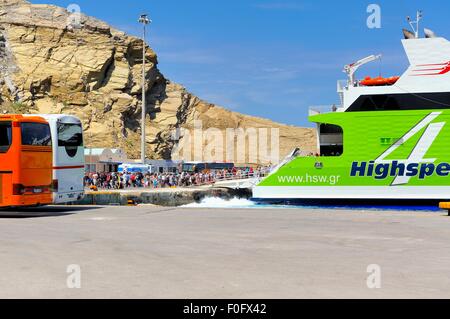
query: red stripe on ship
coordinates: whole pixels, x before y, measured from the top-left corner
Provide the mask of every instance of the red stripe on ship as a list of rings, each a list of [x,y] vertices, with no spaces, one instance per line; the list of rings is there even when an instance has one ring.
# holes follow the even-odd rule
[[[441,65],[443,66],[449,64],[449,62],[445,62],[447,63],[430,64],[425,64],[417,65],[417,67],[424,67],[433,66],[437,66]]]
[[[78,169],[85,168],[85,166],[83,165],[79,166],[65,166],[53,167],[53,169],[58,170],[73,169]]]
[[[417,72],[432,71],[441,71],[446,69],[444,68],[435,68],[433,69],[427,69],[413,70],[413,72]]]
[[[417,65],[417,67],[422,67],[439,66],[443,66],[442,68],[434,69],[421,69],[411,70],[414,72],[424,72],[437,71],[441,71],[439,72],[429,73],[425,73],[410,75],[413,76],[427,76],[442,75],[448,73],[450,70],[450,62],[446,62],[448,63],[437,64],[433,64]]]

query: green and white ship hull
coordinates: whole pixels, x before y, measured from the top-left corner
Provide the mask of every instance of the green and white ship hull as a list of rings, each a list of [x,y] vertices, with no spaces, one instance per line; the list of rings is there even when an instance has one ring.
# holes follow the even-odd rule
[[[402,41],[412,66],[394,84],[374,86],[365,86],[354,79],[354,73],[360,66],[377,58],[375,55],[345,67],[350,79],[344,85],[340,85],[338,89],[343,105],[328,113],[312,111],[309,120],[318,124],[319,155],[302,157],[295,152],[275,169],[253,189],[253,196],[256,201],[277,202],[329,203],[360,202],[364,203],[383,202],[412,204],[416,202],[436,202],[450,199],[450,61],[450,43],[442,38],[428,38],[426,39],[409,39]]]

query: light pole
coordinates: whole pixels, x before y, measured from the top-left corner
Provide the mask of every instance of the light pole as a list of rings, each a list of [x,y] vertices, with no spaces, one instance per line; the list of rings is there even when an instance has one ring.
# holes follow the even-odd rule
[[[145,164],[146,154],[146,89],[145,91],[146,83],[146,72],[145,68],[146,54],[146,46],[145,42],[146,36],[146,26],[151,23],[151,21],[146,14],[142,14],[139,19],[139,23],[143,24],[143,51],[142,74],[142,114],[141,135],[142,133],[141,140],[141,158],[142,164]]]
[[[89,168],[88,173],[91,173],[92,165],[92,146],[93,148],[92,143],[92,134],[93,133],[89,132],[89,137],[91,145],[90,149],[89,153],[90,151],[89,164]]]

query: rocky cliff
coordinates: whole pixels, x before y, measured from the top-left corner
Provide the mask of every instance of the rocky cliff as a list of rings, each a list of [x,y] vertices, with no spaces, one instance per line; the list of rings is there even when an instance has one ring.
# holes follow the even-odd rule
[[[101,21],[84,15],[75,14],[57,6],[32,4],[22,0],[0,0],[0,78],[1,111],[20,113],[67,113],[76,115],[84,121],[86,145],[94,147],[120,147],[126,150],[129,156],[139,158],[139,151],[141,107],[142,41],[113,28]],[[157,56],[151,48],[146,48],[146,91],[148,116],[146,125],[147,131],[148,157],[153,158],[169,158],[173,147],[172,132],[179,127],[191,128],[195,120],[201,120],[204,128],[215,127],[221,130],[228,128],[278,128],[280,132],[280,155],[283,156],[297,146],[307,151],[314,151],[316,147],[315,133],[313,129],[306,129],[278,124],[267,120],[235,113],[206,102],[191,94],[183,87],[166,79],[157,68]]]

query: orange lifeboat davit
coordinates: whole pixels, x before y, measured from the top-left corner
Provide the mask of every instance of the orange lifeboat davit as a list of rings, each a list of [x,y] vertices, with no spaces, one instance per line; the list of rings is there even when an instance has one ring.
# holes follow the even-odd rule
[[[366,86],[386,86],[393,85],[398,81],[400,77],[399,76],[395,76],[388,78],[381,77],[372,78],[369,76],[360,82],[361,85]]]

